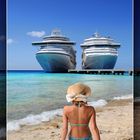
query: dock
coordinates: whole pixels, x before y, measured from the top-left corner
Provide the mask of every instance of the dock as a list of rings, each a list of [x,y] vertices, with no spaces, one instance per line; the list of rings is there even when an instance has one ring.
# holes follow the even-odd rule
[[[69,68],[68,73],[73,73],[77,74],[75,73],[80,74],[99,74],[102,75],[100,74],[105,75],[125,75],[123,74],[133,75],[133,71],[131,70],[116,69],[86,69],[80,70],[70,69]]]

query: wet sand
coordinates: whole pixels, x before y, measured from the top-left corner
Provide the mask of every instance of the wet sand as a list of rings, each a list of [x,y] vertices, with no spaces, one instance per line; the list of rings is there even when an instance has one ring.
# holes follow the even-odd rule
[[[100,131],[101,139],[102,140],[133,140],[133,104],[131,99],[127,99],[129,100],[114,100],[109,102],[106,106],[98,108],[96,108],[97,120],[97,124]],[[63,117],[59,116],[48,122],[44,122],[38,125],[28,126],[22,126],[22,128],[18,131],[16,131],[8,132],[8,140],[60,140],[60,133],[62,125],[62,118]]]

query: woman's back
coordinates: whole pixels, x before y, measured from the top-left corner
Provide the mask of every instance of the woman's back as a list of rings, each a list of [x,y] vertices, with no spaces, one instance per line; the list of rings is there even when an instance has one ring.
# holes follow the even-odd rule
[[[61,140],[66,140],[67,135],[68,131],[68,123],[70,123],[71,127],[69,135],[69,140],[77,140],[78,137],[78,140],[91,140],[93,135],[95,140],[100,140],[99,130],[98,129],[96,123],[96,113],[93,107],[87,105],[87,98],[91,93],[91,89],[86,85],[79,83],[77,83],[72,85],[68,88],[66,97],[67,101],[72,103],[73,105],[64,107],[63,118],[63,124],[61,134]],[[91,133],[88,125],[89,125],[89,121],[90,123]]]
[[[94,112],[94,108],[90,106],[84,105],[80,106],[82,107],[75,106],[77,105],[74,105],[70,106],[66,106],[64,107],[65,115],[66,115],[69,122],[71,126],[70,134],[69,135],[76,138],[81,138],[91,136],[91,133],[89,127],[88,127],[90,119]]]

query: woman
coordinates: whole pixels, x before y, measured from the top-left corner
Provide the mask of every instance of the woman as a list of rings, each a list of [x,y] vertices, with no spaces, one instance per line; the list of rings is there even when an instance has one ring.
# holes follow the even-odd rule
[[[94,109],[92,106],[88,106],[87,103],[87,98],[91,93],[91,91],[89,87],[83,84],[77,83],[68,88],[66,98],[68,102],[72,102],[72,105],[70,106],[64,106],[63,119],[63,125],[61,135],[61,140],[66,140],[66,138],[68,131],[68,121],[70,124],[71,128],[69,134],[69,140],[93,140],[92,137],[93,135],[94,140],[100,140],[99,130],[98,129],[96,123],[96,114]],[[90,129],[89,126],[88,126],[90,123]]]

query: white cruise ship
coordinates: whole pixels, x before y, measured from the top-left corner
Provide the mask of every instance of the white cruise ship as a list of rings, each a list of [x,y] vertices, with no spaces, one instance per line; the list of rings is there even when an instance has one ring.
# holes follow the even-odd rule
[[[40,48],[38,52],[36,53],[36,57],[39,63],[46,73],[47,72],[53,73],[58,72],[67,72],[69,68],[70,69],[75,69],[76,65],[76,52],[74,48],[73,47],[75,44],[75,42],[70,41],[70,39],[66,37],[62,36],[60,30],[53,30],[50,36],[45,36],[43,39],[43,41],[36,42],[32,42],[32,45],[39,46],[40,46]]]
[[[83,44],[81,44],[81,48],[83,49],[82,56],[82,68],[85,69],[113,69],[116,63],[118,55],[118,49],[120,46],[120,44],[119,43],[115,43],[114,40],[109,37],[103,37],[101,36],[97,33],[95,33],[93,37],[86,39],[85,39]]]

